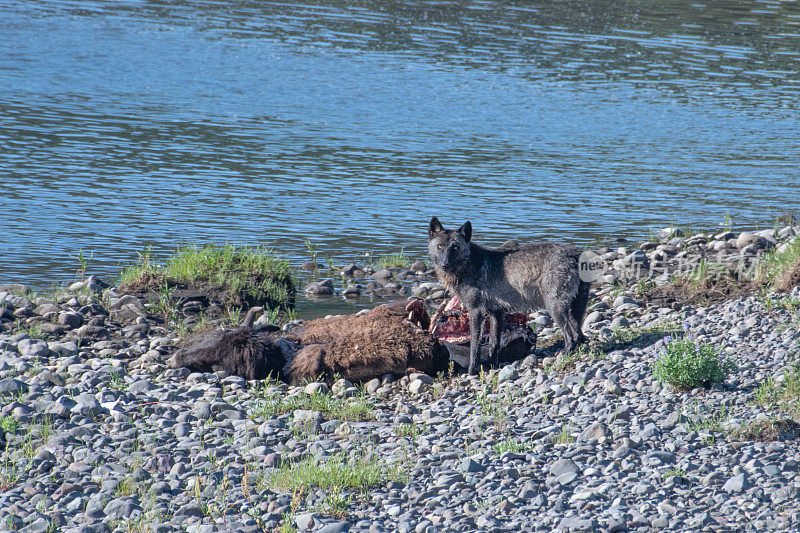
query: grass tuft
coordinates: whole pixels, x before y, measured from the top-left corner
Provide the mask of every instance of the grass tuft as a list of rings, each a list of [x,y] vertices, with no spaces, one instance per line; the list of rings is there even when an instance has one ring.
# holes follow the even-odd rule
[[[288,492],[300,491],[305,492],[313,488],[340,492],[344,490],[359,493],[365,493],[371,488],[381,486],[392,480],[400,480],[404,477],[399,469],[391,468],[378,460],[364,455],[357,457],[349,457],[342,453],[323,459],[311,457],[294,463],[283,464],[272,476],[270,481],[273,488]]]
[[[316,393],[314,394],[301,394],[283,397],[278,395],[266,397],[259,401],[253,411],[253,418],[272,418],[278,415],[291,412],[300,409],[305,410],[320,411],[326,418],[349,421],[356,421],[371,420],[375,418],[373,406],[363,394],[354,396],[350,398],[341,398],[325,393]]]
[[[773,378],[769,377],[763,382],[759,386],[754,392],[753,401],[758,404],[763,406],[772,408],[785,407],[792,411],[798,411],[798,405],[800,405],[800,362],[795,362],[784,374],[783,379],[778,385]]]
[[[686,472],[684,469],[680,468],[675,468],[677,469],[672,469],[664,473],[662,477],[665,479],[672,477],[684,477],[686,476]]]
[[[709,344],[697,343],[691,338],[684,337],[675,339],[667,338],[663,355],[653,364],[653,377],[661,383],[667,383],[680,390],[689,390],[700,386],[707,387],[722,381],[731,373],[737,370],[737,366],[734,361],[720,356],[718,349]]]
[[[499,455],[509,452],[514,453],[525,453],[533,451],[535,444],[532,442],[521,442],[509,437],[502,441],[497,443],[493,446],[493,450]]]
[[[395,432],[398,437],[404,438],[408,438],[413,441],[415,441],[419,435],[425,432],[426,426],[415,423],[405,423],[399,425],[395,427]]]
[[[350,505],[353,499],[353,495],[343,495],[337,491],[334,492],[326,496],[322,503],[318,507],[319,512],[338,518],[347,518]]]
[[[16,333],[19,334],[26,334],[29,338],[33,339],[37,339],[46,340],[50,338],[50,335],[43,331],[40,324],[35,324],[31,325],[23,325],[19,326]]]
[[[383,268],[392,268],[399,267],[408,268],[412,261],[402,250],[399,252],[380,256],[377,262],[377,266]]]
[[[766,420],[746,424],[732,431],[732,437],[737,440],[758,441],[765,442],[779,440],[793,440],[800,437],[800,424],[789,418]]]
[[[570,432],[569,428],[566,426],[562,426],[561,429],[555,439],[555,443],[560,444],[572,443],[576,441],[576,439]]]
[[[553,363],[547,370],[553,370],[557,372],[563,372],[571,368],[579,362],[591,362],[605,359],[606,355],[601,349],[592,348],[585,344],[582,344],[575,350],[569,354],[562,352],[558,355]]]
[[[0,418],[0,429],[4,432],[11,433],[15,433],[20,427],[20,423],[10,415],[2,415]]]
[[[767,282],[779,291],[784,292],[789,291],[794,287],[800,285],[800,237],[791,240],[783,251],[779,252],[776,250],[771,251],[765,255],[763,262],[759,271],[759,276],[761,280]]]

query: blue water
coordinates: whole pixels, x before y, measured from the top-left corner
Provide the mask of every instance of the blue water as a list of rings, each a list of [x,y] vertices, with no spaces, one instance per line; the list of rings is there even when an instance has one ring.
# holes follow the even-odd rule
[[[93,254],[90,270],[110,279],[148,243],[161,255],[182,241],[272,245],[296,263],[308,260],[306,238],[337,262],[362,261],[364,252],[423,254],[428,219],[437,214],[450,227],[470,218],[478,241],[497,244],[508,238],[565,240],[586,245],[600,239],[645,238],[650,229],[672,224],[702,229],[718,227],[728,213],[737,227],[771,226],[774,216],[800,211],[800,118],[800,9],[797,3],[717,2],[710,4],[593,2],[583,6],[544,2],[504,5],[487,2],[323,2],[303,4],[231,1],[172,4],[124,0],[113,2],[5,2],[0,9],[0,210],[2,216],[0,282],[60,283],[74,279],[79,249]]]

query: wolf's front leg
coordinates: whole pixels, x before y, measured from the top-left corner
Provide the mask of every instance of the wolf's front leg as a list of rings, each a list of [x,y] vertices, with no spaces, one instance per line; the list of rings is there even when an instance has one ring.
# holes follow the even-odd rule
[[[500,344],[503,327],[503,316],[502,312],[494,312],[489,314],[490,328],[489,346],[492,364],[496,367],[499,366],[499,360]]]
[[[468,372],[471,375],[476,374],[476,363],[479,363],[480,359],[480,355],[481,341],[483,333],[483,327],[485,320],[485,316],[477,310],[473,310],[470,314],[470,331],[471,335],[470,344],[470,358]]]

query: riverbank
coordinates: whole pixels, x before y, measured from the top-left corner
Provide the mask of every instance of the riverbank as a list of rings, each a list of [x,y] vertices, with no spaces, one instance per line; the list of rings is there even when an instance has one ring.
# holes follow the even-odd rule
[[[438,376],[387,376],[359,385],[342,383],[296,386],[273,382],[249,383],[239,377],[166,368],[165,363],[182,333],[179,323],[156,319],[154,304],[131,295],[124,296],[94,280],[48,299],[19,293],[23,287],[3,287],[0,341],[0,445],[0,529],[108,531],[322,530],[326,531],[565,530],[793,530],[800,526],[800,449],[797,404],[800,391],[800,288],[777,293],[778,279],[760,279],[759,269],[779,250],[789,250],[800,227],[758,233],[683,235],[668,227],[654,241],[633,248],[595,249],[607,267],[597,278],[584,328],[592,343],[575,357],[557,356],[558,334],[545,313],[538,313],[540,348],[525,359],[475,378],[454,372]],[[666,335],[714,347],[737,368],[713,386],[680,390],[653,378],[653,367],[673,342]],[[332,288],[339,298],[349,286],[383,293],[387,299],[417,294],[434,305],[445,296],[423,268],[393,268],[381,274],[354,265]]]

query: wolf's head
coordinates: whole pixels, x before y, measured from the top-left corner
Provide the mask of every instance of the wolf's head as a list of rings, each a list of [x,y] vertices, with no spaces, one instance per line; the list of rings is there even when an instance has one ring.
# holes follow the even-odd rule
[[[429,254],[435,266],[447,272],[458,272],[469,266],[471,250],[470,242],[472,234],[472,227],[469,221],[456,230],[445,230],[437,217],[432,217],[429,228]]]

